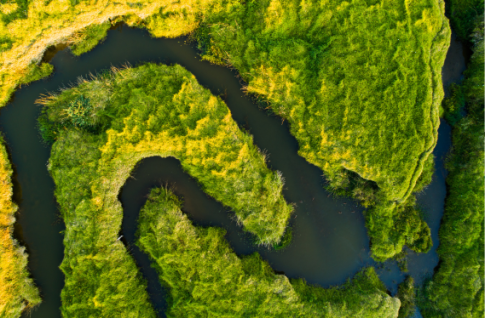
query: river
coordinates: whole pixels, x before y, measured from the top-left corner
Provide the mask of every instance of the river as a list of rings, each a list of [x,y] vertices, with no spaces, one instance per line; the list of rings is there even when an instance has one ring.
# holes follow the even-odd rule
[[[258,248],[250,243],[250,236],[232,221],[232,212],[226,210],[222,205],[203,193],[192,178],[184,173],[176,159],[147,158],[139,164],[121,191],[120,197],[124,210],[124,219],[121,231],[132,255],[149,283],[148,290],[155,307],[163,312],[163,294],[147,256],[133,246],[137,216],[151,187],[170,184],[184,200],[183,209],[197,225],[223,226],[227,231],[227,238],[237,255],[246,255],[258,251],[274,270],[291,278],[302,277],[310,283],[326,287],[342,284],[365,266],[375,266],[380,277],[392,295],[396,292],[398,283],[406,276],[400,272],[396,262],[377,264],[369,256],[369,239],[364,225],[363,208],[351,199],[335,198],[323,189],[322,171],[297,155],[298,144],[280,118],[267,114],[256,106],[241,90],[242,84],[233,70],[201,61],[193,44],[186,44],[184,39],[154,39],[145,31],[121,25],[109,32],[107,39],[91,51],[79,57],[74,57],[67,49],[50,51],[48,56],[56,71],[48,78],[18,89],[10,103],[0,110],[0,129],[5,137],[14,167],[14,200],[19,206],[15,236],[26,247],[29,254],[29,268],[43,298],[42,304],[23,316],[49,318],[60,317],[60,294],[65,279],[59,267],[63,257],[62,232],[64,228],[54,197],[54,184],[46,169],[51,147],[41,140],[37,127],[37,120],[41,108],[33,103],[41,94],[75,84],[77,77],[129,62],[133,67],[144,62],[178,63],[195,75],[200,84],[211,90],[213,94],[223,95],[235,121],[254,136],[254,143],[269,154],[269,165],[271,169],[282,171],[285,181],[284,196],[288,202],[296,203],[296,209],[290,223],[293,229],[293,241],[287,248],[279,251]],[[418,282],[431,273],[438,262],[436,251],[438,233],[446,192],[443,160],[451,144],[449,125],[441,124],[439,131],[438,145],[435,150],[436,168],[432,183],[418,196],[418,202],[426,212],[426,219],[432,231],[434,246],[428,254],[409,253],[409,272]],[[454,82],[459,79],[465,66],[463,53],[459,55],[461,43],[452,41],[450,51],[458,54],[448,54],[443,71],[443,78]],[[463,67],[456,67],[461,62]]]

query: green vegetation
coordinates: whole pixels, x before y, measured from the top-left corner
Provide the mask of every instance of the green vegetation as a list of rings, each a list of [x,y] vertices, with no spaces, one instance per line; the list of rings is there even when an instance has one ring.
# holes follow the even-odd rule
[[[84,53],[89,51],[93,48],[102,40],[106,37],[108,29],[111,28],[111,23],[107,22],[102,24],[96,25],[91,25],[74,34],[70,39],[71,45],[71,50],[73,54],[78,56]]]
[[[240,131],[225,104],[199,85],[194,76],[180,66],[170,67],[148,64],[141,67],[103,75],[90,82],[85,81],[77,87],[63,92],[57,96],[48,96],[41,100],[46,106],[40,129],[59,137],[65,128],[72,128],[76,131],[91,132],[95,130],[103,133],[98,136],[103,142],[98,174],[113,182],[122,182],[134,165],[143,158],[158,155],[164,157],[173,156],[180,160],[183,168],[200,182],[206,192],[235,211],[238,221],[249,231],[255,234],[261,245],[278,243],[285,230],[292,207],[286,203],[281,193],[284,182],[279,172],[272,172],[266,167],[265,157],[252,143],[252,137]],[[112,176],[113,170],[118,172],[121,167],[125,173]]]
[[[132,25],[146,28],[155,36],[173,37],[191,33],[199,42],[204,58],[215,63],[233,65],[248,84],[246,91],[267,102],[272,111],[290,122],[291,133],[298,139],[301,156],[322,169],[330,182],[329,187],[339,192],[350,193],[367,204],[366,220],[371,236],[373,257],[379,261],[398,255],[405,244],[420,252],[428,250],[431,243],[426,225],[415,211],[402,215],[414,209],[412,193],[424,185],[423,170],[428,167],[437,136],[439,106],[442,98],[441,70],[451,32],[443,13],[445,3],[434,0],[418,0],[412,3],[401,0],[388,0],[381,2],[358,0],[350,2],[335,0],[326,1],[284,0],[247,1],[223,0],[185,1],[183,5],[176,2],[163,1],[125,2],[72,2],[68,4],[55,0],[45,6],[43,1],[33,0],[29,6],[28,17],[4,15],[0,29],[3,52],[0,56],[0,105],[4,104],[17,85],[21,83],[27,66],[37,61],[48,46],[62,42],[75,41],[74,52],[81,53],[92,47],[106,33],[108,19],[113,22],[124,21]],[[6,12],[19,12],[10,7]]]
[[[407,276],[405,280],[400,284],[399,284],[397,296],[401,302],[401,306],[399,310],[399,318],[408,318],[413,316],[415,312],[416,308],[416,295],[413,277]]]
[[[46,105],[40,120],[41,131],[52,131],[47,136],[55,139],[48,168],[56,185],[55,194],[66,226],[64,242],[65,255],[61,268],[67,278],[62,293],[62,314],[67,317],[150,317],[154,315],[145,290],[145,285],[133,261],[118,238],[123,214],[117,195],[136,164],[143,158],[155,156],[178,158],[184,170],[197,179],[206,193],[233,209],[245,229],[254,233],[262,244],[276,244],[283,235],[292,207],[285,202],[282,194],[283,180],[278,172],[273,172],[266,167],[265,158],[252,143],[252,137],[239,129],[226,105],[199,85],[193,75],[178,65],[172,67],[147,64],[137,68],[106,72],[89,82],[81,80],[79,86],[63,91],[57,96],[46,96],[40,101]]]
[[[38,291],[29,275],[27,268],[27,255],[24,247],[20,246],[16,240],[12,237],[15,219],[14,215],[17,210],[17,206],[12,201],[12,181],[11,183],[12,169],[5,146],[0,146],[0,317],[12,318],[21,316],[22,311],[26,309],[31,309],[40,303],[41,299]],[[0,143],[5,141],[0,137]]]
[[[427,251],[430,247],[429,229],[416,212],[411,212],[414,200],[411,196],[436,143],[439,120],[438,110],[443,95],[440,75],[448,44],[450,33],[444,13],[444,4],[433,1],[422,1],[410,3],[403,1],[351,1],[275,1],[248,1],[245,6],[239,5],[231,11],[232,17],[206,15],[195,35],[205,52],[204,57],[210,61],[229,64],[236,68],[248,83],[247,91],[267,100],[273,112],[289,121],[291,132],[298,140],[300,147],[299,153],[310,162],[322,168],[330,182],[329,187],[357,193],[356,197],[363,196],[369,208],[365,215],[371,238],[373,257],[378,260],[384,260],[399,253],[405,243],[417,251]],[[361,182],[375,185],[376,189],[351,188],[353,181],[348,178],[349,173],[361,178]]]
[[[448,192],[443,219],[439,234],[440,244],[438,251],[441,261],[433,278],[425,284],[420,296],[421,300],[419,306],[424,317],[480,317],[484,317],[484,181],[484,120],[484,68],[483,15],[477,21],[471,37],[474,52],[465,75],[465,79],[461,85],[453,87],[453,94],[444,103],[447,119],[451,118],[452,128],[453,147],[446,164],[449,174],[447,178]],[[466,117],[460,114],[463,103],[466,109]],[[461,21],[464,25],[469,21]]]
[[[288,227],[283,236],[281,240],[278,244],[274,244],[273,247],[276,250],[280,250],[285,248],[291,243],[293,235],[292,228],[290,227]]]
[[[181,201],[166,188],[157,188],[152,191],[139,217],[138,244],[153,260],[161,281],[169,290],[167,317],[363,317],[397,317],[400,301],[396,298],[390,297],[372,268],[365,269],[341,288],[325,289],[308,285],[302,280],[289,281],[285,276],[275,274],[270,267],[257,253],[240,258],[236,256],[225,239],[225,230],[213,227],[205,228],[193,226],[189,219],[181,211]]]
[[[20,83],[21,84],[27,84],[31,82],[39,80],[48,76],[53,72],[53,67],[51,64],[45,63],[41,63],[40,65],[32,64],[27,68],[26,74],[22,79]]]
[[[484,5],[484,1],[480,0],[450,0],[447,4],[447,12],[454,30],[457,34],[459,39],[468,43],[473,42],[473,34],[476,28],[476,24],[483,20]]]

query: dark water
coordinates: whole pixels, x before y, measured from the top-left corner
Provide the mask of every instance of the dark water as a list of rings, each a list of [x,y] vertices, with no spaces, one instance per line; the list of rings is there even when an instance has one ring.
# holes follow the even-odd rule
[[[275,271],[283,272],[289,277],[303,277],[308,281],[325,287],[341,284],[365,266],[377,266],[369,255],[369,241],[364,224],[363,209],[350,199],[336,199],[323,189],[322,171],[297,155],[298,145],[280,118],[266,115],[241,93],[241,86],[235,74],[228,69],[201,62],[192,46],[183,44],[183,39],[153,39],[144,31],[124,26],[110,32],[105,42],[79,58],[73,57],[67,49],[54,54],[51,62],[55,68],[54,76],[18,90],[13,101],[0,111],[0,129],[4,134],[17,174],[15,192],[15,198],[20,207],[16,236],[28,247],[31,273],[41,291],[44,301],[30,316],[51,318],[60,316],[60,294],[64,278],[58,267],[63,258],[62,231],[64,226],[60,218],[53,195],[54,185],[46,169],[50,149],[41,142],[35,123],[41,109],[33,104],[38,95],[75,83],[76,77],[128,62],[134,65],[145,62],[179,63],[194,74],[199,82],[216,94],[226,93],[225,99],[236,121],[253,134],[255,144],[269,153],[270,168],[282,171],[286,183],[284,194],[287,201],[298,204],[291,222],[294,240],[284,251],[257,249],[248,242],[248,236],[230,220],[232,215],[218,203],[202,193],[195,182],[183,172],[175,159],[148,158],[133,171],[136,180],[129,178],[120,195],[125,214],[122,231],[129,249],[149,283],[148,289],[156,307],[162,309],[161,291],[147,257],[133,246],[136,218],[150,188],[169,183],[184,200],[184,210],[197,224],[223,226],[228,232],[227,237],[235,252],[241,255],[259,251]],[[427,219],[433,231],[433,240],[437,239],[437,231],[442,213],[445,192],[442,159],[450,145],[449,129],[442,125],[436,150],[437,170],[432,183],[420,197],[419,202],[428,209]],[[410,255],[410,272],[415,278],[431,272],[436,265],[436,252],[425,255]],[[404,277],[394,262],[388,262],[378,266],[378,274],[393,294],[397,285]],[[444,68],[453,68],[455,61],[447,60]]]

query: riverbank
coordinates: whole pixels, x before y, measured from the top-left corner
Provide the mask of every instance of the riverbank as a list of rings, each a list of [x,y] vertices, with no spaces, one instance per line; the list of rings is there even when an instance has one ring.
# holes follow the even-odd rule
[[[473,51],[463,82],[450,88],[450,96],[444,101],[445,117],[452,125],[453,148],[446,163],[449,174],[447,179],[448,193],[443,220],[439,233],[440,243],[438,251],[440,263],[432,279],[425,284],[419,299],[420,309],[424,317],[484,317],[484,257],[484,230],[483,226],[484,214],[484,152],[483,148],[484,136],[484,86],[483,15],[471,17],[463,12],[473,11],[481,5],[483,10],[483,1],[467,7],[459,1],[452,1],[452,11],[459,11],[452,20],[461,32],[462,40],[471,42]]]
[[[307,285],[304,280],[289,280],[283,275],[275,274],[271,268],[257,253],[240,258],[236,256],[224,238],[225,233],[224,229],[213,227],[195,227],[181,210],[182,202],[166,188],[157,188],[152,190],[140,214],[138,231],[139,235],[138,244],[143,251],[150,255],[161,281],[167,288],[169,296],[166,314],[170,317],[192,316],[257,317],[279,317],[283,316],[298,317],[397,317],[399,309],[400,301],[387,295],[385,288],[378,278],[373,268],[364,270],[342,287],[327,289]]]
[[[76,44],[81,52],[97,43],[107,28],[93,29],[95,24],[122,21],[147,29],[156,36],[177,36],[193,32],[204,50],[203,59],[235,66],[248,84],[247,91],[266,100],[274,113],[289,121],[291,131],[300,144],[299,154],[323,170],[333,191],[351,195],[369,206],[366,216],[367,227],[371,237],[373,256],[376,260],[383,261],[400,253],[405,244],[419,252],[427,252],[431,245],[429,229],[415,208],[413,192],[418,191],[428,180],[432,166],[431,152],[437,142],[438,110],[442,92],[439,72],[445,56],[449,30],[443,11],[443,4],[422,0],[420,6],[413,6],[406,17],[400,9],[401,3],[389,3],[380,9],[359,1],[343,8],[337,0],[324,8],[310,4],[300,8],[297,2],[252,3],[244,5],[237,2],[221,4],[210,1],[179,7],[175,4],[165,7],[163,13],[159,13],[159,4],[151,3],[138,7],[125,2],[90,5],[83,3],[72,6],[51,2],[47,8],[29,7],[27,17],[20,14],[18,8],[10,8],[1,28],[5,44],[2,54],[2,103],[6,102],[14,89],[26,75],[28,67],[33,68],[47,47],[63,41]],[[431,18],[422,19],[421,9]],[[8,35],[12,33],[19,33],[15,40]],[[393,12],[392,18],[385,12]]]
[[[18,208],[16,204],[12,202],[13,189],[11,178],[13,173],[6,149],[3,145],[3,137],[0,137],[0,317],[19,317],[23,311],[30,311],[41,302],[39,291],[35,285],[27,269],[28,256],[25,252],[25,247],[21,246],[13,237],[15,217]]]
[[[139,67],[102,73],[88,82],[81,80],[79,86],[42,99],[44,111],[39,120],[41,132],[46,139],[54,140],[48,168],[56,184],[56,195],[66,227],[64,242],[65,255],[61,268],[66,276],[66,283],[62,293],[62,313],[75,318],[94,312],[101,316],[128,316],[134,314],[154,316],[153,308],[149,302],[145,284],[141,278],[133,260],[119,240],[123,210],[117,198],[121,188],[138,162],[144,158],[154,156],[178,158],[184,170],[196,179],[205,192],[232,209],[245,230],[254,233],[258,244],[278,243],[284,233],[292,208],[285,201],[282,195],[283,180],[280,173],[268,169],[265,164],[265,156],[252,144],[252,137],[238,128],[225,104],[197,83],[194,76],[178,65],[172,66],[146,64]],[[123,299],[124,306],[112,303],[110,299]]]

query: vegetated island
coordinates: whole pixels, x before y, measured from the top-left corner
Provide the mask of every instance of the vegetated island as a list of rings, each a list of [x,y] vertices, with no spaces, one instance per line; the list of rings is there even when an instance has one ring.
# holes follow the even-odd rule
[[[152,190],[145,205],[140,212],[138,234],[138,244],[153,260],[161,282],[169,290],[167,317],[363,317],[397,317],[400,301],[387,295],[385,286],[380,281],[372,267],[364,270],[342,287],[326,289],[308,285],[301,279],[290,280],[285,276],[275,274],[271,268],[257,253],[239,258],[231,249],[224,237],[225,229],[211,227],[207,228],[195,227],[181,209],[182,202],[166,188],[157,188]]]
[[[17,207],[12,201],[12,185],[11,178],[13,171],[5,148],[2,143],[0,146],[0,317],[20,317],[21,313],[25,310],[31,309],[41,302],[38,289],[35,286],[33,281],[29,276],[27,269],[27,255],[24,250],[13,237],[14,224]],[[1,136],[0,141],[5,142]]]
[[[276,114],[289,121],[291,132],[298,140],[302,156],[323,170],[334,193],[354,196],[367,206],[366,223],[371,241],[372,256],[377,260],[382,261],[400,254],[405,244],[417,252],[427,252],[432,244],[428,227],[416,210],[413,193],[423,188],[430,180],[433,169],[432,151],[436,143],[439,120],[439,106],[443,95],[440,72],[449,42],[450,32],[444,13],[444,3],[433,0],[420,0],[412,4],[395,0],[379,3],[360,0],[351,2],[331,1],[325,2],[268,0],[247,2],[206,0],[171,3],[163,1],[126,2],[66,3],[52,0],[47,6],[37,0],[22,7],[16,4],[4,5],[0,30],[3,45],[0,60],[0,104],[5,104],[16,86],[49,74],[53,69],[47,64],[38,64],[44,51],[50,46],[64,42],[72,45],[75,53],[79,54],[95,46],[104,36],[111,23],[123,21],[131,25],[146,28],[155,36],[174,37],[189,34],[198,41],[204,59],[236,68],[247,83],[247,91],[258,96]]]
[[[121,242],[117,240],[123,214],[117,195],[136,164],[143,158],[156,156],[165,157],[172,156],[180,160],[182,168],[197,180],[205,192],[232,209],[245,230],[252,232],[260,244],[274,244],[279,242],[285,231],[292,208],[284,199],[282,194],[283,180],[280,173],[267,169],[264,156],[252,142],[252,137],[239,129],[226,105],[197,83],[195,77],[180,66],[146,64],[136,68],[108,71],[89,81],[81,80],[79,86],[63,91],[58,95],[45,96],[41,101],[45,106],[39,121],[43,138],[54,141],[48,168],[56,185],[55,193],[66,227],[64,242],[65,255],[61,268],[67,278],[62,293],[62,314],[71,317],[82,316],[92,312],[108,318],[122,312],[124,317],[133,314],[153,315],[143,283],[134,262]]]

